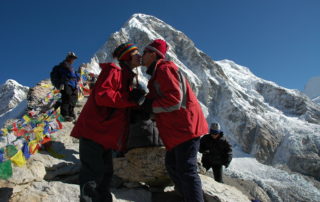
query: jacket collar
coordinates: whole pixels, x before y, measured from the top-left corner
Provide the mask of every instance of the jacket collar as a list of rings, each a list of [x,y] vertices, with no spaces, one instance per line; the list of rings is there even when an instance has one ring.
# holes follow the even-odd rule
[[[150,77],[153,77],[155,73],[157,67],[163,60],[164,59],[160,59],[158,60],[153,62],[148,68],[146,72],[148,74],[152,76]]]

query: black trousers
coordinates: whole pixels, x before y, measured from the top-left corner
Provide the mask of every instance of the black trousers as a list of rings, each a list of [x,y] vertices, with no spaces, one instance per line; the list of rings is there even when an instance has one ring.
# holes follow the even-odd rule
[[[113,173],[112,150],[104,150],[103,146],[88,139],[82,138],[81,137],[79,147],[81,164],[79,177],[80,185],[80,202],[112,202],[112,196],[110,190],[110,186],[112,178]]]
[[[69,116],[75,118],[74,108],[77,102],[78,98],[78,92],[77,88],[73,89],[71,86],[67,85],[65,85],[64,90],[61,91],[61,98],[62,102],[60,107],[62,116]]]
[[[196,138],[185,142],[177,146],[171,150],[166,152],[165,162],[166,168],[170,177],[174,181],[175,185],[178,190],[183,196],[185,202],[204,202],[203,195],[202,186],[200,178],[197,172],[197,153],[199,149],[200,138]]]
[[[213,173],[215,181],[222,183],[223,183],[222,172],[223,168],[221,164],[216,164],[211,166]]]

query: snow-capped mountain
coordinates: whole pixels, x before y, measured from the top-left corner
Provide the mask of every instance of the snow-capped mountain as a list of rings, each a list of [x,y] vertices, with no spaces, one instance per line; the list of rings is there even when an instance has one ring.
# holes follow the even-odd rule
[[[4,84],[0,86],[0,127],[3,127],[2,126],[6,120],[16,118],[21,115],[25,110],[27,106],[26,97],[27,99],[27,94],[29,90],[29,87],[23,86],[14,80],[8,79]]]
[[[304,90],[303,92],[311,98],[315,103],[320,104],[320,77],[314,77],[310,79],[305,86]]]
[[[284,88],[272,82],[261,79],[252,74],[248,68],[239,65],[229,60],[215,61],[203,52],[195,47],[195,45],[185,34],[160,20],[152,16],[141,14],[134,14],[119,31],[111,35],[107,42],[97,52],[92,59],[90,65],[97,73],[99,70],[98,63],[112,61],[111,53],[119,44],[130,41],[138,45],[142,49],[154,39],[161,38],[167,41],[169,48],[167,55],[167,59],[174,61],[186,76],[191,84],[208,116],[207,117],[208,122],[218,121],[230,141],[244,152],[253,156],[262,163],[279,167],[288,167],[294,171],[320,179],[320,106],[314,103],[309,97],[298,91]],[[313,190],[312,193],[291,191],[304,200],[311,194],[314,199],[320,199],[320,195],[312,185],[307,184],[308,189]],[[281,201],[277,194],[282,195],[282,199],[286,197],[280,192],[274,195],[274,201]],[[273,183],[278,185],[282,180],[269,182],[268,186]],[[146,83],[147,79],[143,78],[142,82]],[[294,185],[298,190],[300,185]],[[234,155],[241,159],[240,155]]]

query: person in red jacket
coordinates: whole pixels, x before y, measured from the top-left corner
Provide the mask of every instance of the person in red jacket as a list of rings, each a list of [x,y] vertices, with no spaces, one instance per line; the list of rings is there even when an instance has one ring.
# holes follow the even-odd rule
[[[171,61],[164,60],[168,47],[166,42],[160,39],[156,39],[144,49],[142,60],[142,64],[147,67],[147,73],[151,75],[148,85],[149,92],[142,106],[148,111],[152,112],[158,128],[160,136],[167,150],[165,160],[166,168],[177,189],[183,196],[185,202],[203,202],[203,195],[201,181],[197,172],[197,154],[200,142],[200,137],[208,132],[208,126],[199,103],[187,80],[176,65]]]
[[[120,151],[124,149],[126,138],[128,132],[129,116],[129,108],[137,106],[135,102],[130,100],[130,93],[134,75],[132,69],[140,65],[140,61],[141,57],[138,53],[138,49],[133,43],[124,43],[115,49],[113,53],[113,57],[118,59],[120,66],[118,66],[114,63],[105,63],[99,64],[102,70],[82,111],[71,133],[71,136],[80,139],[79,149],[81,165],[79,177],[80,185],[80,201],[112,201],[112,196],[110,190],[110,184],[113,173],[112,154],[112,150]]]

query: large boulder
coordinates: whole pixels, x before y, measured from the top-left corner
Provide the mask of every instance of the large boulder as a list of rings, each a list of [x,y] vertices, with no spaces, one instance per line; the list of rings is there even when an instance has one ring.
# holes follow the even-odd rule
[[[133,182],[143,182],[152,185],[156,186],[167,185],[170,180],[167,174],[164,163],[165,152],[166,152],[164,147],[146,147],[142,148],[138,148],[132,149],[126,153],[124,157],[120,158],[114,158],[114,174],[126,181]]]

